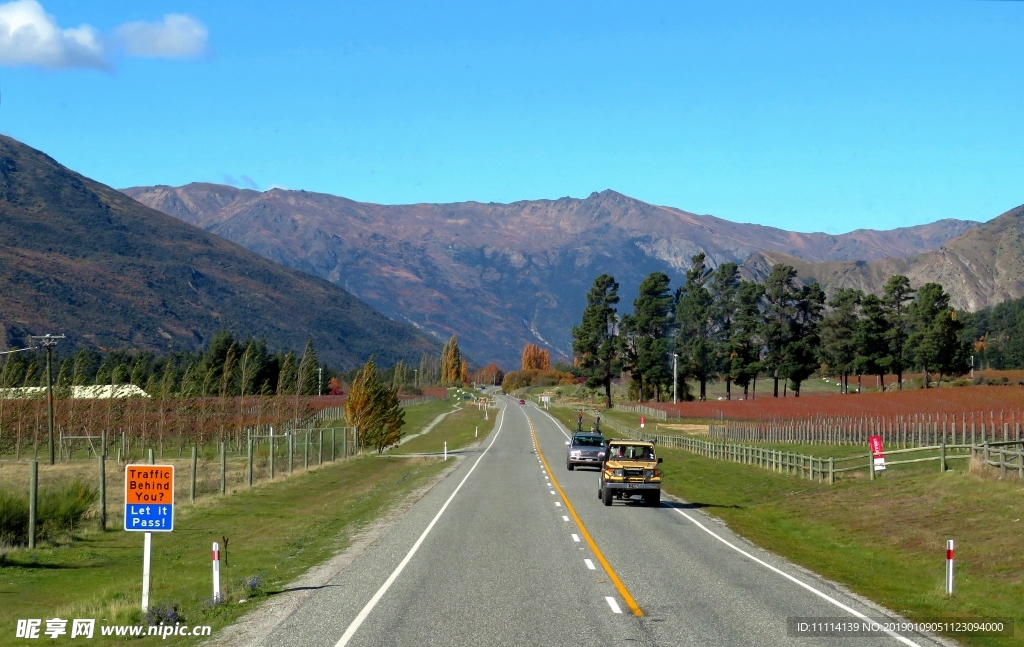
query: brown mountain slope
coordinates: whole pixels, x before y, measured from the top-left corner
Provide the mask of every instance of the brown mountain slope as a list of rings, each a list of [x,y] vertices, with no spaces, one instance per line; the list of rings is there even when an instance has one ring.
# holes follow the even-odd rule
[[[839,287],[852,287],[880,294],[886,281],[894,274],[906,274],[915,287],[927,282],[939,282],[950,294],[953,307],[973,311],[1024,295],[1024,206],[1012,210],[948,242],[937,250],[901,259],[886,259],[867,262],[840,262],[812,263],[789,255],[770,252],[761,252],[753,255],[744,262],[742,270],[747,277],[762,278],[774,263],[782,262],[795,266],[803,282],[818,281],[829,294]]]
[[[66,333],[71,338],[62,351],[80,344],[103,348],[191,349],[201,345],[223,327],[241,336],[264,336],[271,347],[301,349],[308,338],[313,338],[321,359],[339,367],[352,367],[376,352],[384,364],[402,357],[417,359],[422,351],[437,351],[436,342],[406,325],[390,320],[331,283],[275,264],[231,242],[139,204],[119,192],[68,170],[41,152],[0,135],[0,307],[1,345],[23,345],[25,334]]]
[[[586,291],[595,276],[606,271],[620,280],[626,310],[641,279],[652,271],[665,271],[677,281],[695,253],[705,251],[713,263],[742,260],[758,250],[773,250],[814,260],[905,255],[933,248],[976,225],[972,222],[951,220],[889,232],[860,231],[839,236],[795,233],[763,226],[742,224],[645,203],[609,190],[583,199],[536,200],[504,204],[467,202],[450,204],[376,205],[323,194],[275,189],[261,193],[208,184],[192,184],[181,187],[136,187],[124,192],[149,206],[202,227],[283,264],[321,276],[344,287],[393,318],[402,318],[443,337],[455,331],[469,353],[480,359],[498,359],[505,367],[516,366],[523,344],[541,342],[563,356],[571,354],[570,327],[578,322]]]

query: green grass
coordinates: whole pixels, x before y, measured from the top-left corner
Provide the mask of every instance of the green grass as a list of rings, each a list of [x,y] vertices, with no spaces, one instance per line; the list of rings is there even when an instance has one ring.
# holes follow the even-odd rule
[[[179,504],[173,533],[153,533],[152,605],[177,604],[187,624],[213,624],[215,633],[309,568],[345,549],[354,531],[387,511],[400,498],[439,472],[444,466],[434,459],[400,459],[383,461],[369,456],[333,464],[228,496],[203,498],[194,506]],[[36,550],[9,550],[0,560],[0,636],[12,643],[17,618],[97,618],[97,624],[140,623],[142,535],[118,530],[80,532],[72,543]],[[211,594],[210,543],[228,537],[227,565],[222,576],[231,603],[217,606],[207,604]],[[240,582],[254,578],[262,583],[251,591]],[[151,637],[138,644],[156,644],[160,640]],[[105,644],[105,639],[97,637],[94,644]]]
[[[705,458],[680,450],[661,448],[666,491],[679,496],[727,522],[732,529],[753,542],[907,616],[918,619],[964,615],[1012,618],[1019,627],[1024,625],[1024,554],[1019,547],[1024,514],[1024,482],[1012,479],[1003,481],[967,473],[964,460],[953,463],[955,469],[940,474],[934,462],[893,468],[872,483],[865,478],[849,478],[830,486],[770,472],[758,467]],[[944,542],[951,538],[957,541],[956,594],[950,599],[944,595]],[[961,643],[973,645],[1024,645],[1024,633],[1018,629],[1016,638],[956,637]],[[822,455],[822,449],[865,451],[858,447],[807,445],[777,445],[778,449]],[[555,407],[550,412],[566,424],[576,425],[574,411]]]
[[[487,435],[493,427],[497,411],[490,410],[486,421],[484,412],[468,402],[463,402],[462,408],[449,414],[429,432],[392,449],[391,452],[396,454],[439,452],[443,451],[445,441],[449,450],[457,449],[473,443]],[[479,437],[475,436],[475,431],[479,427]],[[446,410],[451,411],[450,405]]]

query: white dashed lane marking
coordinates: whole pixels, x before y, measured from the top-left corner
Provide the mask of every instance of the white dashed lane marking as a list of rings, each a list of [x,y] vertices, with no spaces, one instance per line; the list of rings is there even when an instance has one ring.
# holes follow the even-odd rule
[[[622,613],[621,609],[618,604],[614,598],[610,596],[606,596],[605,598],[611,609],[613,613],[618,614]]]
[[[578,535],[576,534],[572,534],[571,537],[572,537],[574,542],[580,542],[580,539]]]
[[[596,570],[596,568],[592,561],[589,559],[584,559],[584,561],[586,565],[589,570]]]

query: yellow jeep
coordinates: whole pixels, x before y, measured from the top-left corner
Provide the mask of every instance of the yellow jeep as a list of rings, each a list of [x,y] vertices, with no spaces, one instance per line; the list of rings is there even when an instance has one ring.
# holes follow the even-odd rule
[[[663,460],[656,457],[654,443],[645,441],[621,439],[609,441],[604,461],[601,468],[600,485],[598,495],[606,506],[611,506],[613,497],[628,498],[636,494],[640,495],[648,505],[659,506],[662,471],[656,467]]]

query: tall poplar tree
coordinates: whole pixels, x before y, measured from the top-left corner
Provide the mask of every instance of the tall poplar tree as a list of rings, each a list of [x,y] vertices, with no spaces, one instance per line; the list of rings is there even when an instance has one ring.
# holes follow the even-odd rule
[[[761,360],[763,316],[760,307],[764,292],[764,286],[753,281],[741,281],[738,286],[735,319],[727,345],[730,373],[734,382],[743,389],[745,400],[750,396],[749,386],[753,382],[755,387],[754,393],[756,397],[756,378],[763,369]]]
[[[573,349],[578,367],[585,377],[587,386],[591,388],[604,388],[607,408],[612,406],[611,393],[611,379],[619,370],[618,346],[616,337],[618,320],[615,305],[619,302],[617,282],[609,274],[602,274],[596,278],[587,295],[587,304],[584,309],[580,326],[574,326],[572,330],[573,340]]]

